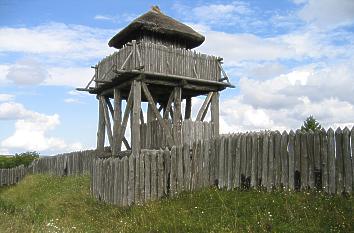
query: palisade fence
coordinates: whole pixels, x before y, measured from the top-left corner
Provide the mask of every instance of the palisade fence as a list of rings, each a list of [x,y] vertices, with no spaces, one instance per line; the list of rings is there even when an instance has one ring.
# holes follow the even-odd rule
[[[0,169],[0,186],[16,184],[24,178],[28,174],[46,173],[60,176],[67,175],[80,175],[91,172],[92,164],[98,153],[94,150],[87,150],[61,154],[54,156],[42,157],[33,161],[28,167],[21,165],[17,167],[8,169]]]
[[[103,201],[121,206],[128,206],[134,203],[141,203],[151,200],[155,200],[164,196],[173,196],[183,191],[191,191],[215,185],[230,190],[236,188],[259,188],[270,191],[275,189],[294,190],[320,190],[332,194],[352,193],[354,177],[354,160],[352,156],[354,152],[354,130],[344,129],[337,129],[335,133],[333,130],[304,133],[300,131],[287,133],[274,132],[244,133],[225,135],[209,140],[197,141],[191,145],[185,144],[171,149],[159,150],[142,150],[140,154],[128,156],[121,158],[96,159],[93,165],[92,172],[91,191],[96,198]]]

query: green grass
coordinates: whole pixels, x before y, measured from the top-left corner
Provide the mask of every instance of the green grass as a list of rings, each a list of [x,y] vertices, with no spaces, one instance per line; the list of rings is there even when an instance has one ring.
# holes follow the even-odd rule
[[[89,195],[89,177],[85,176],[69,177],[59,177],[44,175],[33,175],[27,177],[16,186],[0,189],[0,232],[269,232],[354,232],[353,197],[334,197],[318,193],[299,193],[277,192],[270,193],[254,191],[221,191],[214,189],[206,189],[192,193],[184,193],[173,199],[165,199],[143,205],[138,205],[128,208],[120,208],[98,202]]]

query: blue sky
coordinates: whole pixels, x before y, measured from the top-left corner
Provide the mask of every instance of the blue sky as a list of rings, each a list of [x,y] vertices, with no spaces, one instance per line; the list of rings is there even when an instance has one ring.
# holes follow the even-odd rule
[[[93,148],[96,142],[97,114],[97,103],[95,97],[75,91],[75,87],[83,87],[93,75],[93,70],[89,67],[114,51],[107,44],[108,40],[133,19],[149,10],[152,5],[158,5],[164,13],[191,26],[206,37],[205,44],[195,49],[201,52],[223,57],[226,70],[236,88],[224,91],[221,96],[221,132],[233,132],[268,129],[279,130],[298,129],[307,116],[314,115],[324,127],[354,126],[354,71],[354,1],[350,0],[218,1],[88,1],[0,0],[0,153],[10,154],[34,149],[44,154],[51,154],[80,149]],[[195,99],[195,105],[199,105],[202,99]]]

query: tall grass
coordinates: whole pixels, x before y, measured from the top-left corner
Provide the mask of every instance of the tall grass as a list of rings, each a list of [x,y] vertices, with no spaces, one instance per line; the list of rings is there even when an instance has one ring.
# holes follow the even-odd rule
[[[211,188],[192,193],[183,193],[175,198],[162,200],[141,205],[136,205],[129,208],[121,208],[98,202],[89,195],[89,176],[63,177],[58,177],[46,175],[33,175],[25,178],[21,183],[16,186],[0,189],[0,232],[271,232],[354,232],[354,222],[353,211],[354,201],[353,197],[328,196],[318,192],[308,193],[303,193],[244,191],[237,190],[231,191],[219,190]]]

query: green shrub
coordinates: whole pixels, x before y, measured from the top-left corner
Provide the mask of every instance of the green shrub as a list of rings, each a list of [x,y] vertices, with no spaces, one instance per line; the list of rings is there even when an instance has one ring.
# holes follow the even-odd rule
[[[12,157],[4,156],[0,156],[0,169],[8,168],[12,168],[21,165],[27,166],[31,164],[32,161],[38,158],[39,158],[39,153],[35,151],[29,152],[31,151],[27,152],[26,152],[18,154],[17,153],[13,156]]]

